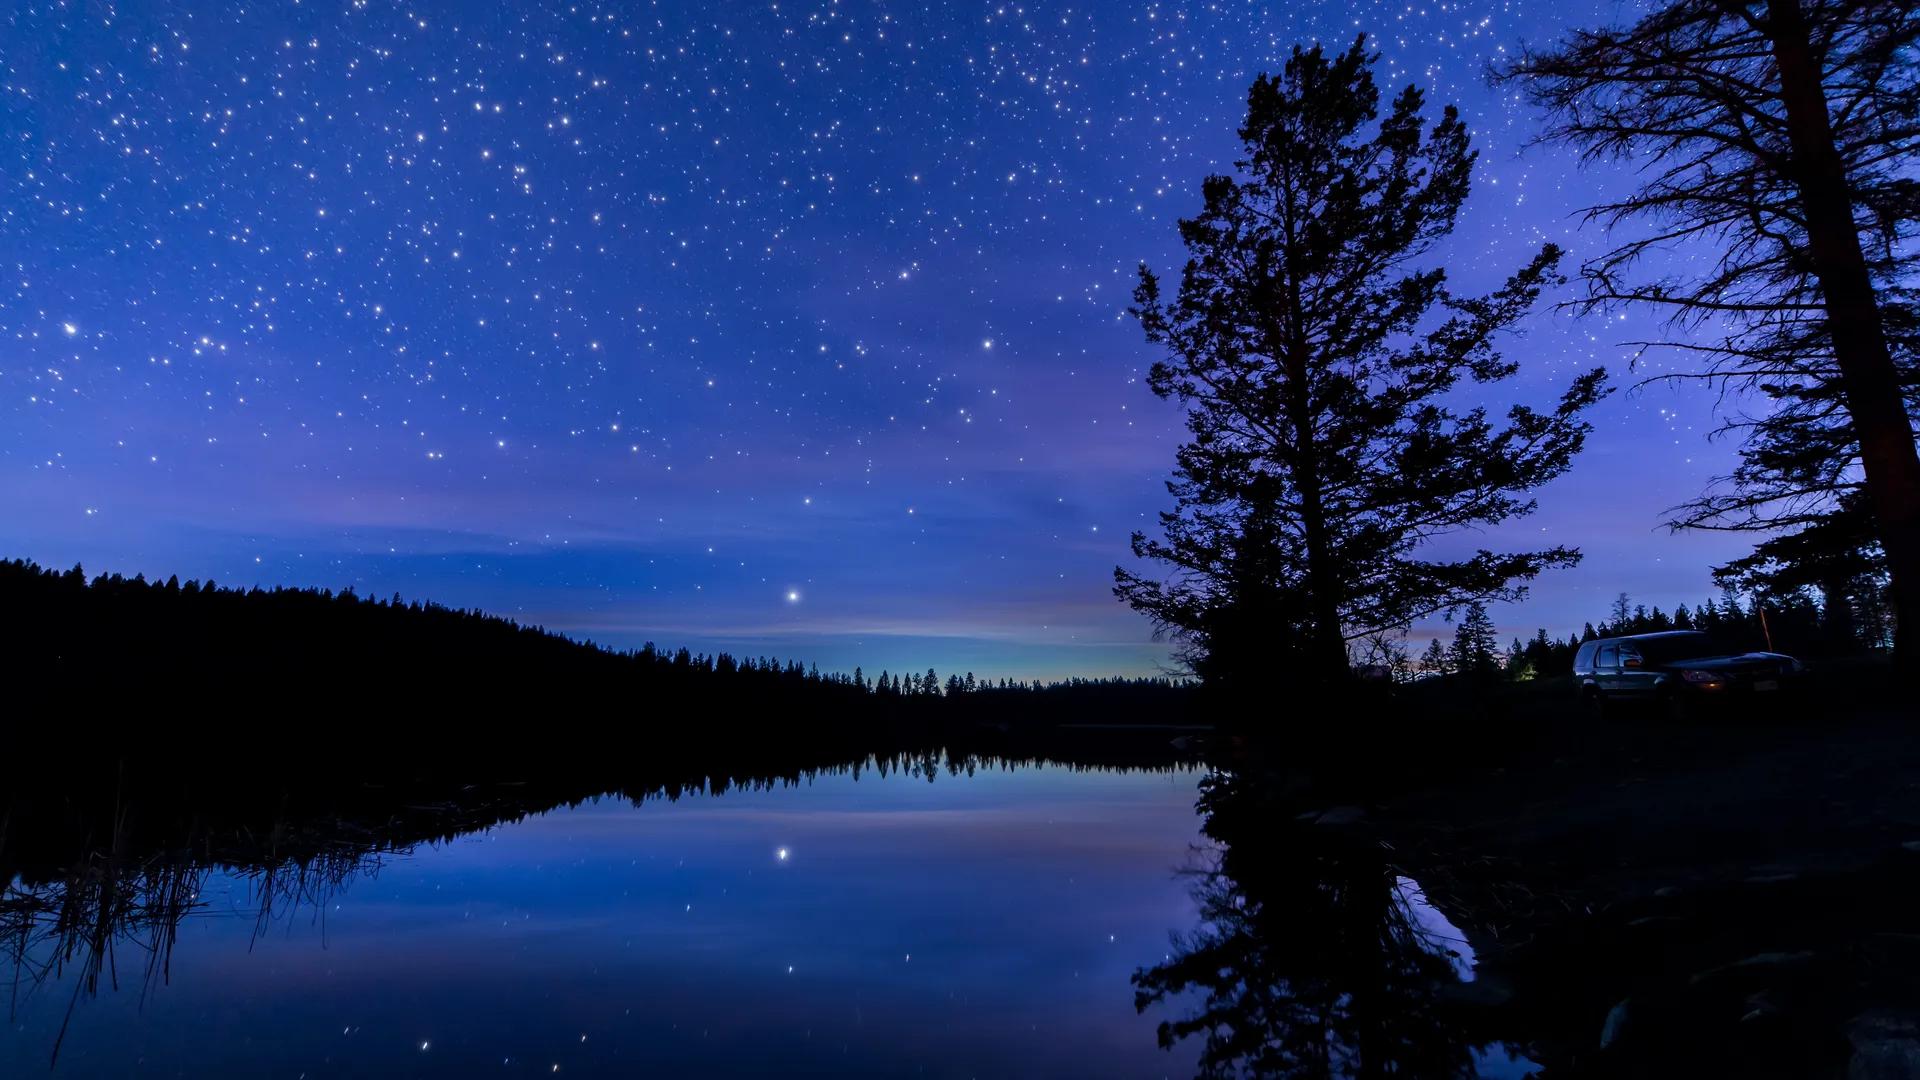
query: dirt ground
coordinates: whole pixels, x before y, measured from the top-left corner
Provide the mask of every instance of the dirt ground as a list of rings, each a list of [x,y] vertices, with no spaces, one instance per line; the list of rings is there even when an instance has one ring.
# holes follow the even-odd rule
[[[1759,1076],[1847,1078],[1920,1077],[1920,775],[1920,711],[1893,695],[1827,692],[1762,716],[1732,713],[1681,725],[1648,718],[1602,723],[1568,713],[1513,752],[1453,765],[1408,789],[1332,819],[1356,821],[1466,934],[1482,969],[1480,986],[1505,1026],[1549,1065],[1542,1076]]]
[[[1807,713],[1745,721],[1737,716],[1678,726],[1649,721],[1576,725],[1520,761],[1458,770],[1435,784],[1374,808],[1384,827],[1429,839],[1436,848],[1522,862],[1533,868],[1527,876],[1577,889],[1592,903],[1672,887],[1792,874],[1837,872],[1859,867],[1897,849],[1920,849],[1920,713],[1904,717],[1891,708],[1864,713],[1813,708]]]

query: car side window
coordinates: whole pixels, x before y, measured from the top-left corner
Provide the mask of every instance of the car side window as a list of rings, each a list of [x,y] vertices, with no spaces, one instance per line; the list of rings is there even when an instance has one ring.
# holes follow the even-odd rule
[[[1644,659],[1635,647],[1623,644],[1619,648],[1619,665],[1623,669],[1629,666],[1629,661],[1638,660],[1644,663]]]
[[[1599,650],[1595,666],[1597,671],[1615,671],[1618,666],[1618,645],[1604,645]]]

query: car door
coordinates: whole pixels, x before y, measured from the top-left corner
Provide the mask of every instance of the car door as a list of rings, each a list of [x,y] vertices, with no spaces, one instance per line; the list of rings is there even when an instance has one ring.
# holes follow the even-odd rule
[[[1617,693],[1622,696],[1644,697],[1654,693],[1658,679],[1658,673],[1648,667],[1644,656],[1636,646],[1629,642],[1622,642],[1617,647]]]
[[[1596,687],[1610,696],[1620,693],[1618,658],[1618,646],[1614,644],[1603,644],[1598,649],[1594,663],[1594,675]]]

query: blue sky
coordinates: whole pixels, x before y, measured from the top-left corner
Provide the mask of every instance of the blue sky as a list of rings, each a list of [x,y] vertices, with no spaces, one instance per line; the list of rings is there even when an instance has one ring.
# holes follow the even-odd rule
[[[1535,117],[1480,76],[1504,48],[1635,13],[1617,3],[1409,5],[1366,0],[1336,4],[909,5],[878,3],[474,5],[29,5],[11,14],[0,50],[0,243],[0,553],[96,570],[355,589],[474,606],[622,647],[645,642],[797,657],[831,668],[964,670],[1023,677],[1155,671],[1167,648],[1108,592],[1130,530],[1152,524],[1181,424],[1140,382],[1154,355],[1123,312],[1136,264],[1178,268],[1174,221],[1197,207],[1199,180],[1229,163],[1247,83],[1297,43],[1374,33],[1386,86],[1416,81],[1462,108],[1483,153],[1475,193],[1443,258],[1462,288],[1495,282],[1548,239],[1590,256],[1605,240],[1574,215],[1622,176],[1577,170],[1562,151],[1521,151]],[[1459,545],[1573,543],[1588,559],[1494,616],[1504,635],[1575,629],[1623,589],[1662,607],[1710,595],[1708,567],[1744,550],[1739,537],[1666,536],[1658,517],[1729,465],[1708,392],[1654,389],[1604,402],[1587,455],[1529,519]],[[1490,406],[1550,400],[1575,372],[1603,362],[1631,382],[1623,345],[1648,327],[1543,312],[1509,348],[1523,374],[1487,394]]]

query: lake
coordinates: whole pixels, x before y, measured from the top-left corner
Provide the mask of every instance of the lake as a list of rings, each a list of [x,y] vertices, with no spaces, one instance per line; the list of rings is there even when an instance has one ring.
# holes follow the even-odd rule
[[[94,994],[86,992],[77,962],[17,988],[9,1033],[0,1045],[0,1075],[43,1075],[60,1038],[56,1075],[420,1076],[553,1075],[1181,1076],[1192,1073],[1192,1050],[1155,1047],[1156,1016],[1136,1014],[1128,976],[1167,954],[1169,933],[1192,925],[1195,907],[1177,871],[1192,862],[1199,839],[1194,770],[1124,772],[987,766],[964,773],[820,774],[795,785],[643,802],[601,798],[444,841],[363,857],[336,880],[264,884],[259,869],[203,871],[162,971],[149,981],[139,931],[117,941]],[[50,963],[53,949],[42,945],[28,961]]]
[[[1475,978],[1470,947],[1371,840],[1264,814],[1245,785],[1187,762],[1125,769],[921,754],[710,781],[638,784],[639,798],[517,782],[324,783],[319,793],[135,772],[88,794],[60,785],[9,795],[0,934],[13,974],[0,1073],[9,1076],[670,1076],[1183,1077],[1223,1065],[1300,1076],[1363,1074],[1372,1063],[1490,1077],[1522,1076],[1531,1066],[1435,1004]],[[1162,1024],[1185,1025],[1162,1047]]]

